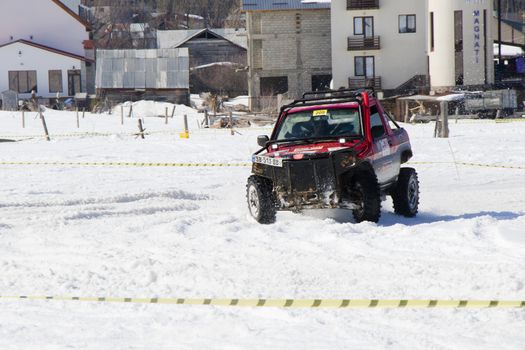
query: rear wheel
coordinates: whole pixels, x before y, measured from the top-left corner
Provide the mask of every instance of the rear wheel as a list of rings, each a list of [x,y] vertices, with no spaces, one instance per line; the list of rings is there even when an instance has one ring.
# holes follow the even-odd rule
[[[364,173],[356,176],[352,182],[350,193],[351,201],[358,207],[352,210],[353,216],[356,222],[358,223],[366,221],[374,222],[378,222],[381,214],[381,197],[379,188],[375,174]]]
[[[397,184],[391,194],[393,199],[394,209],[395,213],[407,217],[414,217],[418,214],[419,198],[419,182],[416,170],[412,168],[401,168]]]
[[[247,198],[248,206],[251,216],[258,222],[262,224],[273,224],[276,220],[276,209],[272,186],[269,180],[256,176],[252,176],[248,178],[247,189]]]

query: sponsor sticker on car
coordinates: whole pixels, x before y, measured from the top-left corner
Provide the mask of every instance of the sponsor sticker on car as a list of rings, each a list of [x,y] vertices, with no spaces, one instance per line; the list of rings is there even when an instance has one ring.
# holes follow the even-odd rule
[[[283,167],[283,160],[279,158],[274,158],[262,156],[255,155],[254,157],[253,155],[252,161],[255,163],[267,165],[275,167]]]
[[[313,116],[315,117],[324,116],[328,115],[328,110],[324,109],[326,110],[317,110],[313,111]]]

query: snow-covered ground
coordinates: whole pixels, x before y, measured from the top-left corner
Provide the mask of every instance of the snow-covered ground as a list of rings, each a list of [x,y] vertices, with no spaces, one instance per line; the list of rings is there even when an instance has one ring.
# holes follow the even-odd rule
[[[452,122],[450,140],[432,139],[434,124],[407,126],[415,153],[414,162],[448,162],[444,164],[416,165],[421,181],[422,199],[420,216],[412,220],[393,215],[391,201],[384,202],[381,223],[353,224],[348,212],[279,213],[276,225],[260,226],[248,217],[244,195],[249,168],[174,168],[15,166],[0,166],[0,295],[53,295],[130,297],[420,299],[494,299],[525,300],[525,170],[453,166],[452,161],[525,166],[524,145],[525,123]],[[247,309],[181,306],[15,301],[0,300],[0,349],[476,349],[522,349],[525,342],[525,312],[521,310],[315,310]],[[0,139],[8,137],[23,140],[16,143],[1,143],[0,161],[131,162],[221,162],[230,163],[249,162],[251,153],[257,149],[256,135],[269,133],[269,129],[243,129],[233,137],[225,130],[198,130],[200,116],[190,110],[178,111],[166,126],[163,118],[146,118],[144,127],[153,134],[142,140],[130,135],[137,131],[137,119],[127,117],[121,127],[119,112],[110,116],[87,114],[77,130],[75,113],[46,111],[52,142],[33,137],[41,133],[41,123],[34,113],[26,113],[26,128],[22,130],[21,113],[0,112]],[[190,114],[190,140],[179,138],[184,113]],[[64,136],[73,133],[110,133],[106,136],[83,135]]]

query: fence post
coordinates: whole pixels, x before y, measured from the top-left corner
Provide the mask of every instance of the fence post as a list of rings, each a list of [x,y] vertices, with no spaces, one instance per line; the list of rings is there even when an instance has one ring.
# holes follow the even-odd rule
[[[448,138],[449,136],[448,115],[448,102],[443,100],[440,104],[441,111],[440,116],[440,120],[441,128],[439,132],[439,137],[442,138]]]
[[[40,104],[39,104],[37,100],[38,106],[38,110],[43,126],[46,138],[47,141],[51,141],[50,138],[47,126],[43,113],[42,113]]]
[[[143,125],[141,117],[140,119],[139,117],[138,124],[140,135],[140,137],[143,139],[145,139],[145,135]]]
[[[25,112],[26,111],[22,110],[22,127],[25,128]]]
[[[76,109],[76,119],[77,129],[80,128],[80,124],[79,115],[78,106]]]
[[[133,117],[132,116],[133,109],[133,105],[130,105],[130,109],[128,117],[129,118]]]
[[[173,108],[171,115],[172,120],[173,119],[176,111],[176,105],[174,105]]]
[[[235,133],[233,127],[233,113],[231,110],[229,113],[229,117],[230,131],[232,136],[236,134]]]
[[[85,117],[85,108],[83,108],[82,113],[82,119],[86,118]]]
[[[168,122],[168,107],[165,107],[165,123],[167,126]]]

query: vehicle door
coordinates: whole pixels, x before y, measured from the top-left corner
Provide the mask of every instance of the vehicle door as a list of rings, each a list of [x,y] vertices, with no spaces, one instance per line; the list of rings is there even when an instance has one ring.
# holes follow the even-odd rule
[[[392,132],[381,111],[375,105],[370,107],[370,125],[373,142],[373,166],[380,185],[386,185],[396,180],[397,174],[395,170],[394,159],[394,149],[395,143],[392,139]]]

